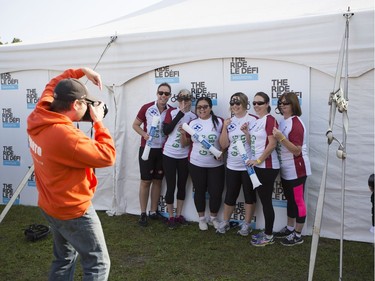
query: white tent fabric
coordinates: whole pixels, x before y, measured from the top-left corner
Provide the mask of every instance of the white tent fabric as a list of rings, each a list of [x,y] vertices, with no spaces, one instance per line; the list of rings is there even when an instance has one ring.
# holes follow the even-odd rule
[[[98,176],[102,185],[95,197],[95,207],[110,210],[112,214],[139,213],[138,190],[139,180],[137,158],[139,138],[130,128],[140,105],[154,99],[155,88],[149,85],[147,78],[158,67],[189,64],[202,61],[216,61],[228,58],[241,57],[267,61],[286,62],[310,68],[310,100],[308,118],[310,152],[313,174],[308,180],[308,212],[307,233],[311,233],[320,181],[327,144],[325,134],[328,124],[328,98],[333,86],[333,77],[336,72],[338,56],[345,27],[344,13],[350,8],[354,15],[350,22],[349,53],[349,115],[350,119],[347,166],[345,239],[373,242],[373,237],[367,232],[370,225],[370,196],[367,186],[368,175],[374,171],[374,20],[374,3],[369,0],[356,0],[306,1],[294,0],[257,2],[242,0],[220,2],[213,0],[171,1],[167,0],[141,11],[107,23],[60,38],[52,38],[45,42],[0,46],[0,73],[25,73],[32,78],[34,71],[47,71],[50,78],[64,69],[85,66],[94,67],[112,36],[117,36],[100,61],[97,67],[108,90],[105,100],[111,110],[105,120],[115,138],[118,155],[115,167],[106,169],[98,169]],[[333,148],[330,162],[322,232],[322,236],[338,238],[340,231],[341,162],[337,159]],[[342,128],[338,114],[334,130],[339,138]],[[371,117],[369,122],[363,119],[363,112]]]

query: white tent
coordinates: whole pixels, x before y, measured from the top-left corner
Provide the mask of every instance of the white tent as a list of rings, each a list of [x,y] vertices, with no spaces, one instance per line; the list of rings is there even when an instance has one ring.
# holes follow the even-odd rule
[[[68,68],[97,65],[96,69],[101,75],[109,93],[97,93],[108,105],[110,111],[105,121],[115,138],[118,156],[114,167],[97,171],[101,185],[95,198],[95,208],[109,210],[112,214],[139,213],[138,194],[139,178],[137,156],[139,137],[130,128],[140,106],[154,98],[157,81],[156,73],[164,73],[163,78],[171,82],[175,93],[181,88],[189,88],[191,81],[211,81],[218,97],[218,111],[224,118],[228,114],[225,103],[234,90],[248,93],[250,101],[257,87],[247,81],[234,85],[225,80],[223,74],[230,59],[243,57],[246,62],[274,71],[272,78],[282,78],[284,74],[291,80],[301,71],[304,85],[292,82],[304,89],[306,103],[303,110],[309,133],[309,148],[313,174],[308,180],[307,192],[308,214],[307,233],[311,233],[327,145],[325,134],[328,127],[328,99],[333,87],[341,43],[344,34],[346,13],[349,6],[354,15],[350,21],[349,54],[349,124],[345,211],[345,240],[374,241],[368,230],[371,224],[371,204],[366,178],[374,171],[374,5],[370,0],[299,1],[295,0],[260,2],[237,0],[223,3],[213,0],[171,1],[167,0],[139,12],[68,36],[30,44],[18,44],[0,47],[0,71],[4,87],[0,90],[0,100],[3,111],[20,117],[19,132],[9,132],[11,126],[0,128],[0,143],[9,154],[9,150],[24,150],[19,166],[13,164],[0,166],[0,176],[3,186],[16,186],[31,164],[27,149],[25,122],[30,111],[20,107],[26,92],[40,95],[46,82],[57,73]],[[321,236],[338,238],[340,231],[341,197],[341,160],[337,159],[333,147],[328,172],[328,178]],[[336,116],[338,123],[333,129],[337,138],[341,138],[341,115]],[[22,192],[33,199],[24,203],[35,203],[35,189]],[[195,219],[194,210],[187,210],[187,218]],[[7,87],[17,84],[24,80],[27,86]],[[18,175],[10,179],[10,170],[16,170]],[[173,75],[180,75],[178,80],[168,80]],[[113,35],[118,37],[113,43],[109,43]],[[12,100],[8,96],[17,97],[18,101]],[[288,72],[284,66],[295,70]],[[198,74],[206,77],[200,80]]]

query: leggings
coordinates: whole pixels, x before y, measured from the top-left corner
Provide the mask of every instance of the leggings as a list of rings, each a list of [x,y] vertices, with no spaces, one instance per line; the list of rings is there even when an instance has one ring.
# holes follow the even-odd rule
[[[185,200],[186,192],[186,185],[189,173],[188,168],[188,158],[177,159],[169,157],[170,156],[163,155],[163,168],[167,186],[167,188],[165,196],[165,200],[167,204],[174,204],[174,198],[176,186],[176,170],[177,172],[177,200]]]
[[[284,194],[287,200],[287,216],[291,218],[295,218],[297,223],[301,224],[305,223],[306,217],[306,206],[304,198],[304,194],[305,184],[307,177],[306,176],[292,180],[286,180],[281,178],[282,187],[283,187]]]
[[[225,204],[229,206],[234,206],[240,193],[241,187],[242,186],[244,198],[246,204],[251,204],[256,203],[256,194],[251,181],[247,172],[248,171],[237,171],[226,168],[226,184],[227,188],[225,198]]]
[[[263,184],[256,188],[259,198],[262,204],[265,223],[265,234],[272,235],[275,216],[274,210],[272,202],[272,196],[274,187],[274,183],[277,176],[279,172],[279,169],[275,169],[259,168],[255,167],[255,171],[257,175],[259,180]]]
[[[197,212],[205,212],[206,206],[206,191],[209,195],[209,208],[211,213],[218,213],[222,202],[222,195],[224,187],[224,165],[219,166],[210,168],[208,167],[200,167],[189,163],[189,170],[191,177],[193,185],[194,191],[194,201],[196,208]]]

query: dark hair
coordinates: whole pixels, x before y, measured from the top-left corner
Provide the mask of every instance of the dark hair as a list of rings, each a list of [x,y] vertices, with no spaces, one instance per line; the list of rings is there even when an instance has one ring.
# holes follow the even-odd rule
[[[215,115],[212,109],[212,101],[209,97],[205,97],[203,96],[199,98],[198,98],[195,105],[196,105],[197,108],[198,103],[203,100],[208,102],[208,104],[211,110],[210,115],[211,113],[214,129],[215,127],[215,131],[217,129],[216,125],[220,124],[219,123],[218,117]],[[197,114],[197,109],[195,110],[196,112]]]
[[[170,92],[172,91],[171,88],[170,84],[169,84],[165,82],[164,82],[160,84],[159,85],[157,89],[158,92],[160,88],[160,87],[164,86],[168,87]]]
[[[51,104],[50,109],[51,111],[60,113],[61,112],[65,112],[70,110],[71,108],[71,104],[75,101],[70,101],[60,100],[54,99]]]
[[[283,115],[283,113],[281,109],[280,108],[280,102],[281,102],[284,97],[285,99],[285,101],[291,104],[292,111],[292,115],[300,116],[302,115],[302,111],[300,105],[299,100],[297,96],[294,92],[285,92],[279,97],[278,102],[277,109],[278,109],[280,114]]]
[[[271,110],[271,106],[269,105],[270,99],[268,95],[266,93],[262,92],[257,92],[254,97],[257,96],[261,96],[264,100],[267,104],[268,103],[267,111],[269,114]]]
[[[368,182],[368,186],[372,188],[373,191],[374,187],[374,174],[371,174],[369,177]]]

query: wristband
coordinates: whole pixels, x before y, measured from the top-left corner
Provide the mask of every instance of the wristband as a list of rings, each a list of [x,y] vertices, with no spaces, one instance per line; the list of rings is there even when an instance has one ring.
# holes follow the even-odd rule
[[[256,162],[258,165],[261,164],[262,161],[258,159],[257,158]]]
[[[279,141],[280,143],[284,141],[286,138],[284,135]]]

